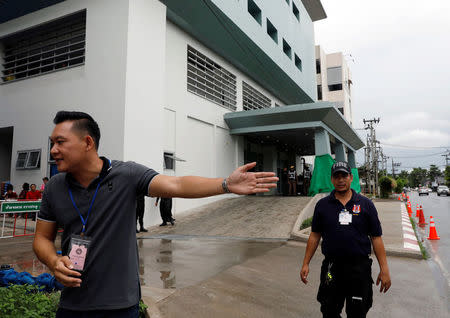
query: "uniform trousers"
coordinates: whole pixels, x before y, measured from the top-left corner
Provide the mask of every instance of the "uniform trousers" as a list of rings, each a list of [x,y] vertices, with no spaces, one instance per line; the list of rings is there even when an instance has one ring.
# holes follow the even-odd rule
[[[340,259],[326,257],[322,264],[320,279],[320,285],[317,298],[321,305],[321,311],[324,317],[340,317],[345,301],[346,305],[346,313],[348,318],[359,317],[365,317],[373,302],[373,292],[372,288],[373,282],[371,275],[371,271],[372,259],[368,257],[344,258]]]

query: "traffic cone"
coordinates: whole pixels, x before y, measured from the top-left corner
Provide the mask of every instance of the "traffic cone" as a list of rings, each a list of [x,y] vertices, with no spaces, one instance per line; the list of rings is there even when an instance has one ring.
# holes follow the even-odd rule
[[[425,222],[425,220],[423,210],[424,209],[420,208],[419,224],[419,226],[423,227],[427,224],[429,224]]]
[[[439,240],[440,238],[437,234],[436,227],[435,229],[435,224],[432,216],[430,216],[430,222],[429,235],[428,240]]]
[[[416,212],[416,217],[418,218],[420,215],[419,203],[418,205],[417,203]]]
[[[401,195],[399,195],[398,198],[399,201],[401,201]]]
[[[407,201],[407,211],[410,217],[412,214],[411,202],[409,201]]]
[[[407,195],[406,198],[409,202],[409,195]]]

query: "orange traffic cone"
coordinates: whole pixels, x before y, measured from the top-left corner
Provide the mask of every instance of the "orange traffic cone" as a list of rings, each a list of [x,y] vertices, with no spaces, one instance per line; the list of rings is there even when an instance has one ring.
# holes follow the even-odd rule
[[[399,201],[401,201],[401,195],[399,195],[398,198]]]
[[[428,240],[439,240],[440,238],[437,234],[436,227],[435,229],[435,224],[432,216],[430,216],[430,222],[429,235]]]
[[[407,202],[407,211],[410,218],[412,216],[411,203],[409,202]]]
[[[419,218],[420,214],[419,204],[417,204],[416,213],[416,217]]]
[[[407,195],[406,198],[409,202],[409,195]]]
[[[419,226],[423,227],[427,224],[429,224],[425,222],[425,220],[423,210],[424,209],[420,208],[419,224]]]

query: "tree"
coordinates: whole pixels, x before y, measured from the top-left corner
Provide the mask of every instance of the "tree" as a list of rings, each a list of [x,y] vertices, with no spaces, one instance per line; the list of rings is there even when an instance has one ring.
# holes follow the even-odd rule
[[[407,182],[407,180],[401,178],[397,178],[399,179],[396,179],[397,187],[396,185],[395,192],[397,193],[401,193],[403,191],[403,187],[405,187]]]
[[[442,175],[442,173],[436,165],[430,165],[430,168],[428,172],[428,177],[431,182],[435,181],[437,177],[443,176]]]
[[[407,172],[409,171],[403,170],[398,174],[398,178],[405,179],[403,180],[408,180],[409,173]]]
[[[413,168],[413,169],[409,175],[408,179],[409,181],[409,185],[413,187],[417,187],[420,185],[424,185],[427,179],[427,170],[419,167],[420,168]]]
[[[388,198],[392,191],[396,186],[396,181],[391,178],[386,176],[382,176],[379,181],[381,196],[381,198]]]
[[[450,166],[446,166],[445,173],[445,177],[446,185],[449,186],[450,186]]]

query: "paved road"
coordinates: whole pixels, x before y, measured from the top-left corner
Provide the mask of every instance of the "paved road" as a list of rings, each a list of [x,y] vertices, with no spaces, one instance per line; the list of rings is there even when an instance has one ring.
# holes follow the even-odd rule
[[[427,223],[429,223],[429,216],[433,216],[435,223],[437,232],[441,239],[430,241],[426,239],[429,235],[429,224],[424,228],[419,231],[427,248],[431,257],[429,264],[433,270],[436,283],[441,293],[450,299],[450,196],[439,196],[435,193],[431,193],[427,196],[418,196],[418,192],[409,192],[410,200],[412,204],[415,216],[415,210],[417,203],[422,205]],[[450,301],[448,305],[450,309]]]
[[[266,318],[279,317],[321,317],[319,304],[316,299],[322,255],[318,252],[311,262],[308,286],[301,283],[298,275],[301,261],[305,251],[305,244],[296,242],[265,242],[261,241],[201,238],[185,239],[180,237],[175,240],[139,239],[139,244],[142,270],[141,279],[145,280],[143,288],[144,300],[150,304],[150,314],[152,318],[181,317],[185,318],[228,317]],[[442,318],[450,316],[446,306],[446,300],[436,289],[430,269],[426,261],[399,257],[389,257],[388,261],[390,268],[393,285],[387,294],[381,294],[374,287],[374,305],[367,317],[425,317]],[[375,280],[379,269],[375,259],[372,276]]]

